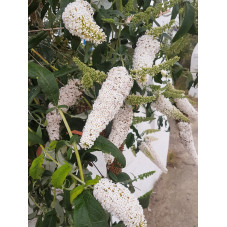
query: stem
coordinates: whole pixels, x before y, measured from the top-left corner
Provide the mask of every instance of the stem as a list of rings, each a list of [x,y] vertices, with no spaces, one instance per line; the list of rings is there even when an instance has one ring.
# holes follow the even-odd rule
[[[84,178],[82,168],[82,166],[79,154],[76,143],[74,141],[72,144],[74,148],[75,153],[78,165],[80,175],[81,181],[85,182],[84,181]],[[58,108],[58,110],[62,118],[67,130],[70,137],[70,139],[73,135],[71,130],[65,117],[64,114],[60,108]]]
[[[35,53],[36,55],[40,57],[40,59],[41,59],[54,70],[57,71],[58,69],[53,66],[45,59],[36,51],[32,48],[31,51]]]
[[[92,106],[91,105],[85,97],[83,95],[84,100],[91,110],[92,110]]]
[[[56,188],[54,186],[54,197],[52,203],[51,202],[51,207],[54,208],[55,207],[56,195]]]
[[[29,197],[38,208],[44,213],[43,209],[41,208],[42,207],[38,205],[33,197],[32,197],[30,193],[29,192]]]
[[[44,29],[34,30],[30,30],[27,32],[33,32],[46,31],[59,30],[60,28],[60,30],[64,28],[65,27],[59,27],[55,28]]]
[[[49,158],[50,159],[59,166],[60,166],[62,165],[55,160],[55,159],[50,156],[50,155],[40,143],[40,145],[41,147],[44,152]],[[69,173],[69,175],[78,181],[83,184],[85,184],[84,180],[81,180],[73,174],[71,173]]]

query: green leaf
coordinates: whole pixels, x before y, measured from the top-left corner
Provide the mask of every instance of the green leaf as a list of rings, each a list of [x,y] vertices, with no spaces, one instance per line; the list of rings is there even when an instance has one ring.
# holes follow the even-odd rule
[[[49,3],[47,2],[43,7],[41,13],[41,19],[43,19],[49,8]]]
[[[59,104],[58,103],[59,94],[59,90],[58,85],[54,76],[50,71],[43,67],[33,62],[29,62],[28,65],[28,73],[29,77],[33,78],[33,79],[38,77],[38,84],[48,99],[55,105]]]
[[[39,4],[39,0],[33,0],[31,4],[29,5],[28,10],[28,15],[30,15],[32,13],[38,8]]]
[[[142,196],[138,198],[140,205],[144,208],[142,209],[148,208],[149,204],[150,196],[152,192],[152,190],[148,192]]]
[[[135,140],[134,135],[133,133],[129,133],[127,136],[125,143],[128,149],[129,148],[133,145],[133,144]]]
[[[108,171],[108,174],[109,178],[115,182],[118,182],[118,178],[117,178],[116,174],[112,173],[114,172]]]
[[[81,185],[75,188],[71,191],[70,192],[70,202],[72,203],[75,198],[76,200],[77,196],[78,196],[82,193],[84,189],[84,185]]]
[[[49,4],[50,4],[52,9],[55,14],[56,14],[56,7],[58,3],[58,0],[48,0]]]
[[[117,175],[118,181],[118,182],[122,182],[127,181],[131,179],[129,175],[127,173],[123,172],[122,172]]]
[[[52,176],[52,185],[57,188],[61,188],[67,176],[70,172],[72,170],[72,166],[67,163],[63,165],[54,172]]]
[[[47,37],[48,33],[46,31],[42,31],[36,35],[33,36],[28,39],[28,49],[34,48],[35,47],[43,40]]]
[[[105,153],[111,154],[112,156],[116,158],[116,159],[122,166],[122,168],[125,167],[126,163],[125,157],[124,156],[120,150],[112,143],[107,139],[101,136],[99,136],[94,143],[94,144],[91,148],[91,150],[97,150],[101,151]]]
[[[53,140],[49,145],[48,150],[52,150],[55,149],[58,142],[59,141]]]
[[[56,78],[62,77],[69,74],[70,73],[74,72],[78,69],[76,68],[77,67],[73,68],[64,67],[59,70],[54,72],[53,73]]]
[[[179,11],[179,4],[175,4],[177,5],[174,5],[173,10],[172,8],[171,20],[175,19]]]
[[[40,92],[40,88],[37,86],[33,87],[32,87],[28,94],[28,105],[30,105],[34,99]]]
[[[86,190],[82,193],[73,201],[74,207],[73,213],[74,227],[107,227],[109,226],[107,220],[108,222],[107,216],[104,210],[100,204],[93,196],[90,192]]]
[[[87,180],[85,183],[86,186],[90,185],[94,185],[98,183],[99,181],[99,175],[97,179],[97,175],[96,178],[91,180]]]
[[[81,39],[79,37],[75,36],[73,36],[71,41],[72,49],[76,51],[79,46],[81,42]]]
[[[36,144],[43,144],[44,143],[41,137],[40,138],[37,134],[31,133],[33,132],[28,131],[28,145],[31,146],[35,145]]]
[[[43,227],[42,222],[42,216],[39,216],[36,223],[35,227]]]
[[[44,160],[44,158],[43,154],[33,160],[32,164],[29,170],[29,175],[34,179],[40,179],[45,169],[44,168],[42,165]]]
[[[180,38],[184,36],[190,29],[192,26],[194,22],[195,12],[194,7],[188,2],[186,2],[185,15],[181,26],[177,32],[172,40],[172,43],[176,41]]]
[[[56,227],[57,223],[57,218],[56,211],[54,210],[49,211],[51,212],[46,213],[46,215],[45,215],[42,227]]]

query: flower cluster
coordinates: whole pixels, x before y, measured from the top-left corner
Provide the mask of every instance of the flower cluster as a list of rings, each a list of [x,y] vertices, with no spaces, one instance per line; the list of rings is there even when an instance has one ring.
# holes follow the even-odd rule
[[[156,99],[155,96],[142,96],[136,95],[132,94],[134,95],[129,95],[127,98],[126,102],[131,105],[139,105],[151,102],[155,100]]]
[[[155,38],[156,38],[168,29],[170,29],[175,22],[175,20],[171,20],[170,22],[166,24],[161,27],[157,27],[153,28],[153,27],[149,30],[147,30],[145,34],[148,35],[150,35],[154,37]]]
[[[155,102],[151,104],[154,108],[155,108],[160,112],[164,114],[168,117],[170,117],[176,120],[185,122],[189,122],[188,118],[183,114],[174,106],[172,104],[169,100],[170,99],[165,98],[163,95],[159,95],[159,96]]]
[[[193,119],[197,119],[198,115],[198,113],[188,100],[187,98],[177,98],[173,100],[175,101],[177,108],[178,108],[184,113],[188,115],[188,117]]]
[[[160,47],[160,45],[158,41],[154,39],[153,38],[152,36],[148,35],[143,35],[138,39],[134,53],[133,58],[133,68],[135,69],[150,68],[153,66],[153,62],[155,58],[156,53],[159,51]],[[147,79],[143,77],[143,81],[141,78],[141,82],[146,82]]]
[[[108,212],[116,217],[120,220],[124,222],[124,224],[128,227],[147,227],[147,223],[144,216],[143,211],[143,209],[139,203],[138,199],[132,194],[131,194],[129,190],[121,184],[119,183],[113,183],[111,180],[107,179],[101,179],[94,187],[93,195],[101,204],[104,209]]]
[[[77,36],[88,41],[90,41],[96,44],[99,44],[106,40],[106,36],[100,28],[96,23],[93,18],[94,12],[90,4],[86,1],[80,0],[75,0],[77,1],[68,4],[65,9],[62,15],[62,18],[66,28],[67,28],[72,35]]]
[[[81,82],[81,83],[85,89],[92,87],[94,82],[101,83],[105,80],[107,76],[106,75],[104,72],[98,70],[92,69],[94,68],[89,67],[78,59],[77,57],[74,57],[73,60],[77,65],[80,71],[81,70],[83,74],[83,76]]]
[[[181,140],[181,142],[184,146],[188,153],[191,154],[192,157],[196,164],[198,165],[198,156],[195,147],[192,133],[191,126],[189,123],[185,122],[178,122],[177,124],[179,131],[179,136]]]
[[[167,168],[163,165],[159,158],[159,157],[154,149],[151,144],[152,141],[154,140],[153,137],[147,136],[144,138],[144,142],[142,142],[140,146],[139,147],[139,148],[150,160],[162,170],[162,172],[166,173],[168,172]]]
[[[109,140],[117,147],[119,148],[122,144],[126,138],[129,130],[132,123],[133,116],[133,112],[132,107],[128,105],[124,105],[124,106],[120,108],[119,112],[116,114],[114,118],[111,132],[109,136]],[[113,164],[114,158],[113,156],[109,154],[105,154],[105,158],[107,165]]]
[[[148,65],[144,63],[144,67],[143,65],[142,68],[134,69],[130,71],[131,74],[133,78],[134,79],[138,80],[140,82],[146,82],[148,75],[150,76],[154,76],[158,74],[160,71],[162,74],[162,70],[170,70],[173,65],[180,59],[178,56],[175,56],[175,57],[168,60],[163,63],[162,63],[158,65],[154,65],[153,67],[149,66],[149,67],[145,65]],[[141,64],[142,66],[142,63]]]
[[[68,81],[67,85],[64,86],[59,89],[59,98],[58,105],[64,105],[68,106],[68,108],[74,105],[80,96],[81,96],[82,92],[79,90],[80,82],[78,79],[74,79]],[[59,134],[61,118],[60,114],[55,110],[49,112],[46,117],[47,123],[48,124],[46,129],[47,129],[48,134],[51,141],[54,140],[59,140],[60,134]],[[50,108],[54,107],[52,103],[50,103],[48,107]],[[67,108],[63,108],[62,107],[63,111],[67,111]]]
[[[94,142],[101,132],[105,129],[108,124],[115,116],[123,104],[123,102],[128,95],[133,85],[133,81],[127,71],[125,67],[113,67],[109,72],[106,80],[103,84],[98,96],[94,103],[92,112],[89,115],[86,123],[84,127],[83,132],[80,143],[83,148],[90,148],[94,143]]]

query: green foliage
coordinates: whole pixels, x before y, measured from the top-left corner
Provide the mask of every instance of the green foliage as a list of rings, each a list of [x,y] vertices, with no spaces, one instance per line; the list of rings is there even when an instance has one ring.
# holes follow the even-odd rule
[[[152,129],[146,130],[140,135],[135,125],[141,122],[153,120],[154,112],[151,108],[151,103],[161,94],[173,101],[174,98],[185,96],[183,92],[176,89],[177,81],[183,77],[188,88],[194,83],[189,72],[189,67],[184,57],[186,53],[189,59],[191,53],[187,50],[193,48],[197,41],[197,4],[188,1],[176,0],[157,2],[153,4],[151,0],[138,0],[120,1],[97,0],[91,1],[94,12],[94,20],[106,34],[107,41],[97,46],[76,36],[72,36],[66,28],[62,20],[62,14],[66,6],[75,0],[46,0],[38,1],[34,0],[29,4],[28,11],[29,15],[28,24],[29,31],[28,46],[28,102],[29,106],[28,117],[28,139],[29,173],[28,184],[29,197],[35,204],[29,202],[33,212],[29,215],[29,219],[38,218],[36,227],[51,226],[101,227],[110,226],[110,218],[92,194],[93,187],[99,182],[100,177],[93,178],[87,166],[95,165],[97,158],[92,152],[97,150],[113,155],[120,167],[125,167],[126,161],[124,156],[119,149],[107,139],[112,129],[112,121],[104,131],[105,138],[101,136],[97,138],[92,149],[84,150],[77,144],[78,151],[77,155],[72,147],[73,143],[79,144],[81,134],[91,109],[86,102],[92,106],[96,99],[102,84],[105,80],[110,69],[117,66],[124,66],[130,73],[134,80],[134,85],[129,95],[125,101],[134,107],[133,111],[137,113],[141,104],[145,109],[146,117],[134,117],[130,132],[125,140],[126,146],[131,149],[134,155],[138,152],[143,135],[158,131]],[[70,139],[64,123],[60,123],[60,141],[51,141],[48,135],[46,115],[50,110],[48,106],[51,101],[56,109],[58,105],[59,89],[67,84],[68,79],[78,78],[85,89],[80,89],[87,102],[80,98],[74,106],[64,113],[70,129],[74,132]],[[165,61],[159,65],[137,71],[133,70],[133,56],[137,41],[144,34],[154,35],[160,43],[161,48],[154,61],[161,58]],[[136,192],[132,182],[144,179],[152,175],[154,171],[131,177],[126,173],[113,174],[109,170],[108,175],[114,182],[119,182],[129,189],[132,193]],[[159,15],[173,6],[172,19],[176,19],[178,14],[180,27],[174,39],[170,38],[173,21],[161,27],[156,20]],[[188,118],[176,109],[172,116],[177,120],[188,122]],[[158,85],[144,85],[148,73]],[[147,206],[149,195],[147,193],[139,199],[142,206]],[[163,76],[172,76],[174,87],[163,80]],[[85,179],[81,181],[79,170],[78,156],[80,157],[83,175]],[[41,144],[45,146],[47,156],[41,155],[37,157],[42,151],[39,146]],[[157,120],[160,126],[166,123],[165,118],[161,117]],[[126,226],[121,222],[111,225],[121,227]],[[162,74],[161,70],[168,70],[167,75]],[[196,14],[193,18],[193,7]],[[65,107],[62,102],[61,108]],[[158,27],[154,28],[155,23]]]
[[[181,26],[177,32],[172,40],[172,42],[175,42],[176,41],[183,36],[189,31],[193,24],[194,23],[195,13],[194,7],[188,2],[187,1],[185,7],[185,12],[184,19],[181,25]]]
[[[74,61],[77,65],[79,69],[83,72],[83,76],[81,82],[84,88],[88,89],[88,88],[92,87],[94,82],[102,83],[106,78],[106,74],[98,70],[94,70],[93,68],[89,67],[85,64],[81,62],[78,58],[74,57],[73,59]]]
[[[145,135],[157,132],[161,131],[158,129],[149,129],[145,130],[142,134],[143,136],[145,133]]]
[[[32,62],[29,62],[28,67],[28,73],[29,77],[38,79],[37,80],[39,86],[48,99],[55,105],[59,104],[58,103],[59,94],[59,90],[58,85],[54,76],[50,71],[43,67],[42,67],[39,65]]]
[[[147,103],[152,102],[156,99],[154,96],[150,96],[144,97],[146,96],[129,95],[126,100],[127,103],[131,105],[139,105]]]
[[[70,172],[72,170],[72,166],[67,163],[65,164],[60,167],[53,173],[52,178],[52,183],[54,187],[58,188],[62,188],[62,186],[67,176]]]
[[[108,221],[108,219],[106,214],[99,202],[93,197],[89,191],[85,190],[76,198],[73,202],[74,207],[73,212],[74,227],[82,227],[86,226],[93,227],[100,227],[100,226],[104,227],[108,227],[107,219]]]
[[[155,38],[156,38],[168,29],[170,29],[175,22],[175,20],[171,20],[170,22],[166,24],[161,27],[159,27],[151,28],[151,29],[146,31],[146,35],[151,35]]]
[[[155,119],[152,115],[152,117],[133,117],[133,122],[134,126],[136,124],[138,124],[142,122],[149,121],[153,121]]]
[[[44,160],[44,156],[42,155],[40,155],[40,156],[34,159],[31,166],[29,170],[29,175],[34,179],[40,179],[45,169],[44,168],[42,165]]]
[[[176,56],[175,57],[166,61],[165,62],[158,65],[155,65],[151,68],[134,69],[130,71],[132,78],[138,81],[143,83],[146,79],[147,75],[154,76],[163,70],[170,70],[173,65],[180,59],[178,58],[180,57]]]
[[[125,167],[126,163],[125,157],[124,156],[120,150],[112,143],[107,139],[101,136],[99,136],[94,143],[94,145],[87,151],[95,151],[99,150],[105,153],[110,154],[114,157],[115,157],[117,161],[121,164],[122,167]]]
[[[28,132],[28,145],[31,146],[35,145],[36,144],[43,144],[43,141],[41,137],[36,134],[29,131]]]
[[[148,208],[150,199],[150,196],[152,192],[152,190],[149,191],[142,196],[138,198],[140,204],[144,209]]]
[[[72,203],[74,199],[78,198],[76,197],[78,196],[82,193],[84,189],[84,185],[79,185],[81,186],[78,186],[71,191],[70,192],[70,202]]]

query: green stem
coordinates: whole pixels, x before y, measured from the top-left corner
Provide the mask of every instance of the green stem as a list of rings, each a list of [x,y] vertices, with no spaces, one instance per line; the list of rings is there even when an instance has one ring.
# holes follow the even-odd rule
[[[92,107],[88,100],[83,96],[84,100],[91,110],[92,110]]]
[[[32,197],[30,193],[29,192],[29,197],[38,208],[44,213],[43,209],[41,208],[42,207],[38,205],[33,197]]]
[[[50,159],[59,166],[61,166],[61,164],[56,161],[45,149],[40,143],[40,146],[44,152],[45,154],[46,155],[47,155],[49,159]],[[81,180],[73,174],[71,173],[69,173],[69,175],[78,181],[83,184],[85,184],[84,180]]]
[[[81,181],[85,182],[84,181],[84,178],[82,168],[82,166],[79,154],[76,143],[74,141],[72,144],[74,148],[75,153],[78,165],[80,175]],[[64,114],[60,108],[58,108],[58,110],[62,118],[67,130],[70,137],[71,139],[72,135],[73,137],[72,132],[64,115]]]
[[[51,207],[54,208],[55,207],[56,195],[56,188],[54,186],[54,198],[51,204]]]

